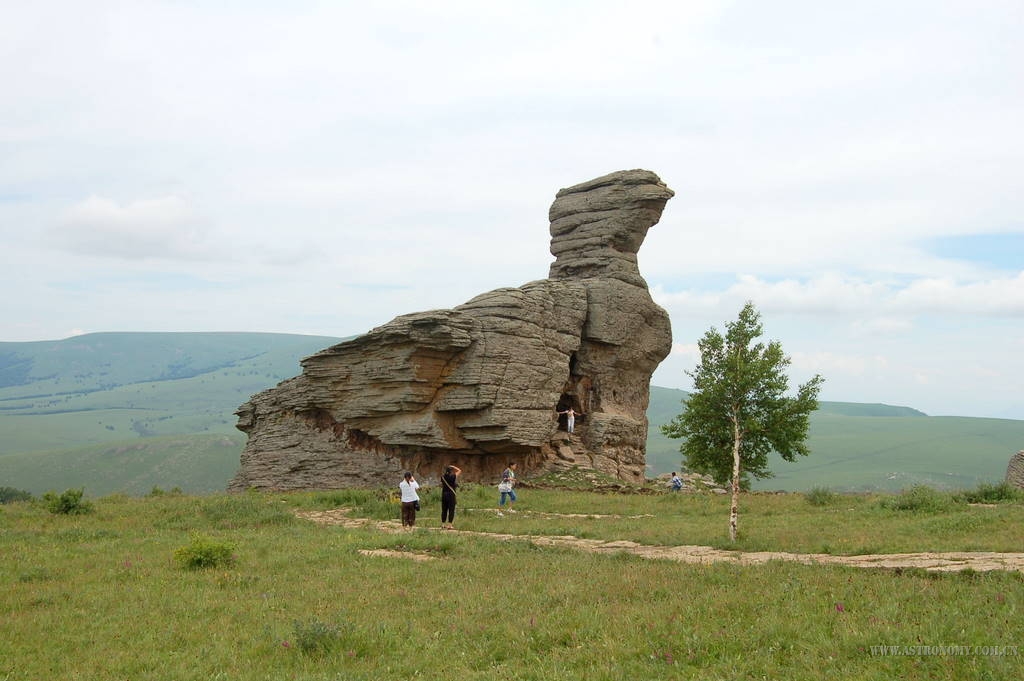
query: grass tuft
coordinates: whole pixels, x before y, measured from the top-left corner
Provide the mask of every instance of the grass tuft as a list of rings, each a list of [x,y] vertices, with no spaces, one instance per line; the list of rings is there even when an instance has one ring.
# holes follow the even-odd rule
[[[955,496],[966,503],[987,504],[1008,502],[1013,503],[1024,501],[1024,489],[1016,487],[1008,482],[1004,481],[997,484],[981,483],[972,490],[964,490]]]
[[[886,498],[881,502],[883,507],[891,510],[930,513],[936,513],[948,510],[956,503],[950,494],[941,492],[925,485],[916,485],[895,496]]]
[[[830,506],[836,503],[840,496],[826,487],[814,487],[803,495],[810,505],[817,507],[821,507]]]
[[[234,548],[231,544],[215,541],[198,533],[194,533],[189,544],[175,550],[173,556],[182,568],[194,570],[233,566],[237,560],[234,554]]]

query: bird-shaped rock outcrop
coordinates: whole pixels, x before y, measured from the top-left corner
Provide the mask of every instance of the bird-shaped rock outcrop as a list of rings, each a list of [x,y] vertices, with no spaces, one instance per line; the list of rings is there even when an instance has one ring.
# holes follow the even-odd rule
[[[559,191],[549,212],[552,262],[549,278],[485,293],[453,309],[403,315],[359,337],[328,348],[303,360],[301,374],[257,395],[239,408],[237,427],[250,436],[229,489],[318,489],[397,484],[403,470],[413,470],[422,481],[436,480],[446,464],[459,465],[466,481],[493,482],[509,462],[519,463],[520,476],[571,466],[595,469],[633,483],[644,479],[650,377],[672,346],[668,314],[653,301],[637,266],[637,253],[649,228],[656,224],[673,192],[651,171],[631,170],[612,173]],[[574,433],[569,432],[566,410],[576,412]]]

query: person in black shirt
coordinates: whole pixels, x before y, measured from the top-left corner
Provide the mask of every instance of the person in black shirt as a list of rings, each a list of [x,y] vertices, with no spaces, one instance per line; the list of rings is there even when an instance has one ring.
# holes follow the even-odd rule
[[[454,529],[453,523],[457,498],[456,491],[458,487],[457,477],[462,473],[461,469],[453,465],[447,465],[442,476],[441,505],[441,525],[442,529]]]

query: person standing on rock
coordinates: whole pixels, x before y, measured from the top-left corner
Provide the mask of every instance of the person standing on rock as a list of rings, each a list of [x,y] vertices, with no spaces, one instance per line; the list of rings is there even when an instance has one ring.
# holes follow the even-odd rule
[[[457,478],[462,473],[461,469],[453,465],[447,465],[441,478],[442,482],[441,499],[441,525],[442,529],[454,529],[453,523],[457,498],[456,491],[458,484]]]
[[[408,471],[404,473],[404,479],[400,482],[402,523],[403,527],[413,528],[415,524],[416,514],[419,504],[419,497],[417,491],[419,487],[418,483],[414,478],[412,473]]]
[[[570,435],[574,433],[575,417],[577,414],[572,407],[570,407],[564,411],[555,412],[560,415],[564,413],[567,417],[567,431]]]
[[[509,503],[509,512],[513,514],[512,505],[517,499],[514,489],[515,483],[515,469],[517,464],[513,462],[509,462],[507,468],[503,471],[501,481],[497,487],[500,493],[499,508],[497,513],[500,517],[504,515],[500,509],[505,505],[507,496]]]

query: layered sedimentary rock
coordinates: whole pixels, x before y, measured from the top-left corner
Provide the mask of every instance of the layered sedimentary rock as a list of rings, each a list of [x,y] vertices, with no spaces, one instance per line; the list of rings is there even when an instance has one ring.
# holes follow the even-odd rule
[[[555,257],[547,279],[485,293],[455,308],[404,315],[357,338],[326,349],[302,361],[302,374],[254,396],[238,409],[238,428],[250,435],[238,471],[228,489],[301,489],[394,484],[404,469],[416,471],[421,480],[436,479],[447,463],[462,467],[464,480],[493,481],[510,460],[520,464],[519,471],[528,474],[566,466],[593,468],[629,481],[643,480],[650,376],[672,347],[668,314],[653,302],[637,266],[637,251],[673,193],[649,170],[619,171],[560,191],[550,209],[551,252]],[[579,413],[574,434],[567,433],[564,411],[570,407]]]
[[[1005,478],[1006,482],[1024,490],[1024,450],[1017,453],[1010,459]]]

